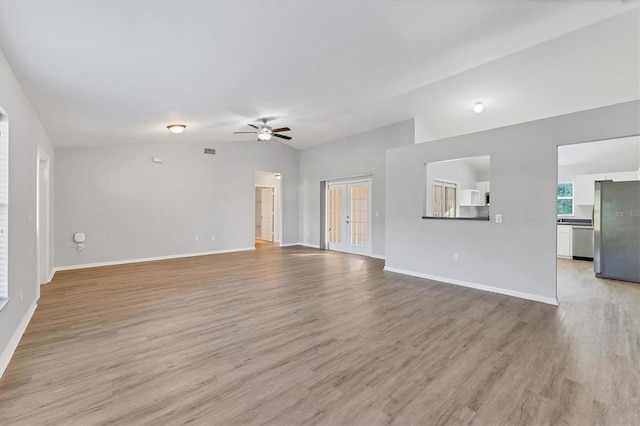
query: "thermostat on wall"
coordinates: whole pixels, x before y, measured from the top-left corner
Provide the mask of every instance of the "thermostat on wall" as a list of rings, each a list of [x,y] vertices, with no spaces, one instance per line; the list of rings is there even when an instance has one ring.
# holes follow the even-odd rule
[[[85,242],[86,238],[86,234],[83,232],[78,232],[74,234],[73,238],[74,242],[78,243],[82,243]]]

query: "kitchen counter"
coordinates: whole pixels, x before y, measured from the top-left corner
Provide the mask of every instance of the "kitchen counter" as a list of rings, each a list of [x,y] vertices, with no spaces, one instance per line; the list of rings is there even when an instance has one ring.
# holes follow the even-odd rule
[[[584,219],[564,218],[561,218],[557,219],[557,224],[560,225],[585,226],[593,226],[592,220],[590,219]]]
[[[438,217],[426,216],[422,216],[422,219],[435,219],[442,220],[440,219],[451,220],[469,220],[484,221],[488,221],[491,219],[490,218],[486,216],[482,217]]]

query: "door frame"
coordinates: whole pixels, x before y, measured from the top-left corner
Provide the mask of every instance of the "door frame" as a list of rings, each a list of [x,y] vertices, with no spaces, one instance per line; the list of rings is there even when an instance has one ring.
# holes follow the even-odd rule
[[[255,238],[275,243],[277,240],[276,232],[278,227],[276,226],[277,222],[276,212],[277,208],[276,204],[277,200],[276,195],[276,187],[273,185],[256,185],[255,188],[258,189],[271,189],[272,201],[272,231],[271,236],[272,234],[272,240],[270,241],[260,237],[256,236]]]
[[[282,216],[281,185],[257,184],[257,182],[254,186],[254,210],[255,208],[255,188],[274,188],[274,215],[273,219],[274,225],[274,234],[273,232],[274,239],[273,243],[277,243],[282,247]],[[255,223],[254,226],[254,234],[255,236]]]
[[[326,180],[326,189],[324,192],[324,210],[323,214],[324,218],[324,228],[323,233],[324,247],[329,251],[329,228],[328,224],[329,216],[327,211],[329,206],[328,199],[331,185],[346,185],[347,189],[349,184],[368,183],[369,186],[367,216],[367,230],[368,242],[367,249],[359,252],[349,251],[349,245],[348,241],[345,241],[346,249],[345,253],[355,254],[367,256],[371,256],[372,252],[373,244],[372,222],[373,216],[372,208],[373,204],[373,180],[371,175],[367,175],[362,177],[356,177],[337,179],[330,179]],[[351,198],[345,193],[345,200],[349,200]],[[350,207],[347,202],[346,208],[349,209]],[[335,250],[334,251],[342,252],[343,251]],[[349,237],[350,233],[346,236]]]
[[[51,163],[49,157],[39,146],[37,150],[36,173],[36,259],[37,283],[36,295],[39,300],[40,294],[40,286],[51,282],[50,253],[50,239],[51,191]],[[42,197],[46,206],[46,211],[43,213]],[[45,176],[43,180],[42,167],[44,163]]]

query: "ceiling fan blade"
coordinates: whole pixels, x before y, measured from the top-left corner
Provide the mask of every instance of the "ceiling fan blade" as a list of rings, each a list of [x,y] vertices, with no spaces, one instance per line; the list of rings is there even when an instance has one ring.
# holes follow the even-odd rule
[[[260,128],[252,124],[249,124],[247,125],[255,129],[259,129]]]
[[[272,136],[280,138],[287,140],[291,140],[292,138],[288,136],[278,134],[274,133]]]
[[[235,134],[243,134],[248,133],[255,134],[258,132],[232,132]]]
[[[276,132],[281,132],[290,131],[291,129],[287,127],[283,127],[281,128],[271,130],[275,133]]]

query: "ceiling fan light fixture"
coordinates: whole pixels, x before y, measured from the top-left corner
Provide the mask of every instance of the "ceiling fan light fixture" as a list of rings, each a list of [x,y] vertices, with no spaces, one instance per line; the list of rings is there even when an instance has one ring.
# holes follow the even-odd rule
[[[260,141],[267,141],[271,139],[272,138],[272,134],[271,133],[268,129],[262,128],[257,132],[257,136]]]
[[[179,134],[183,132],[186,128],[187,126],[183,124],[172,124],[167,126],[167,129],[171,132],[175,134]]]

